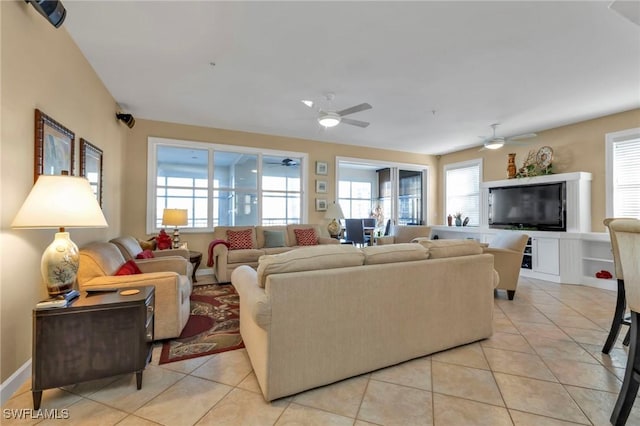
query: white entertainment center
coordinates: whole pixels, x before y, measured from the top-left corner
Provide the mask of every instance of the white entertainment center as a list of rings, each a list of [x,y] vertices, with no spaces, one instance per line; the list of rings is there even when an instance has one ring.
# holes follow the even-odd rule
[[[566,232],[517,229],[510,231],[526,233],[531,239],[525,250],[529,268],[522,268],[520,275],[558,283],[588,285],[611,290],[617,290],[615,279],[597,279],[594,274],[603,269],[615,274],[608,233],[591,233],[591,173],[576,172],[533,177],[486,182],[481,185],[481,205],[480,220],[480,227],[432,226],[432,239],[436,234],[439,238],[450,239],[470,238],[489,244],[495,233],[503,230],[489,227],[489,188],[566,182]]]

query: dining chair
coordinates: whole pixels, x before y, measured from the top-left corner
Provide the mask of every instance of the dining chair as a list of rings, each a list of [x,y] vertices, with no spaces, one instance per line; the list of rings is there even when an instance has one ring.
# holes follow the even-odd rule
[[[351,243],[355,245],[359,245],[363,246],[369,244],[370,238],[364,234],[363,219],[345,219],[346,240]]]
[[[362,219],[363,225],[365,227],[370,227],[368,228],[375,227],[376,227],[376,219],[374,218],[364,218],[366,219]]]
[[[611,231],[610,224],[616,218],[606,218],[603,222],[607,228],[610,236],[614,265],[614,268],[617,281],[617,295],[616,306],[609,334],[602,349],[602,353],[608,354],[615,343],[622,325],[630,326],[630,320],[629,316],[625,316],[626,306],[626,302],[624,280],[623,272],[619,257],[619,251],[617,239],[615,233]],[[623,342],[624,345],[629,345],[630,329]]]
[[[625,276],[625,290],[626,300],[629,306],[631,314],[630,341],[626,368],[622,386],[611,416],[610,420],[613,425],[625,425],[636,398],[640,382],[640,351],[638,347],[638,342],[640,338],[640,329],[639,325],[640,317],[640,220],[632,219],[617,219],[610,222],[609,226],[616,238],[619,252],[619,260]]]

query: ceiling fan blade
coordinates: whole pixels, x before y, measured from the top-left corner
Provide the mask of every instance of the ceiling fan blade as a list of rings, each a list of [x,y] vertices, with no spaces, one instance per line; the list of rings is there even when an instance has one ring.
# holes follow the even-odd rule
[[[537,137],[537,134],[535,133],[526,133],[528,134],[523,134],[514,136],[506,139],[508,141],[514,141],[528,139]]]
[[[363,103],[358,105],[357,105],[337,112],[338,115],[343,116],[370,109],[372,109],[371,105],[367,103]]]
[[[346,118],[341,118],[341,123],[349,124],[363,128],[364,128],[368,127],[370,123],[368,122]]]

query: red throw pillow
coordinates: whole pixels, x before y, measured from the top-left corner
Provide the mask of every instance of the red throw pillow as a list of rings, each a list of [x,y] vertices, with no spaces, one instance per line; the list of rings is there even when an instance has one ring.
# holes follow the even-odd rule
[[[126,275],[141,274],[142,272],[137,265],[134,260],[129,260],[122,265],[115,274],[116,275]]]
[[[172,242],[171,238],[166,232],[163,228],[159,234],[156,238],[156,241],[158,250],[170,249],[172,246]]]
[[[247,230],[237,231],[227,230],[227,238],[229,245],[229,250],[248,249],[253,249],[253,239],[252,237],[253,233],[253,229],[245,229]]]
[[[148,250],[144,250],[136,255],[136,259],[146,259],[153,258],[155,257],[153,252],[152,251],[147,249]]]
[[[295,234],[298,246],[303,246],[318,245],[318,238],[315,229],[311,228],[307,228],[303,229],[294,229]]]

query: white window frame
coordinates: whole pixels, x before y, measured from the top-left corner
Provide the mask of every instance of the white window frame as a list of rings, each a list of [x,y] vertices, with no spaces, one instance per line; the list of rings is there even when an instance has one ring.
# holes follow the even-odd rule
[[[214,151],[221,151],[257,155],[258,173],[258,185],[257,189],[258,199],[258,219],[262,221],[262,207],[261,203],[262,195],[262,156],[280,156],[301,158],[300,170],[301,186],[300,196],[301,208],[301,223],[308,223],[308,195],[307,191],[308,173],[308,154],[300,152],[272,150],[241,146],[154,137],[148,137],[147,158],[147,191],[146,234],[156,234],[161,229],[156,227],[156,201],[157,195],[156,190],[157,166],[156,162],[158,146],[166,146],[190,149],[208,150],[208,214],[206,227],[190,228],[180,228],[181,233],[201,233],[213,231],[213,178],[214,174],[213,155]]]
[[[613,157],[614,144],[640,139],[640,127],[605,134],[605,166],[606,178],[605,182],[606,188],[606,216],[610,218],[615,217],[614,208],[614,187],[615,183],[613,174],[614,170]]]
[[[452,163],[444,165],[443,170],[443,185],[442,189],[443,199],[443,221],[446,226],[447,215],[456,213],[448,210],[447,201],[448,200],[447,193],[447,172],[451,170],[468,168],[477,166],[479,175],[478,178],[478,190],[477,192],[479,213],[478,211],[479,223],[476,225],[469,225],[472,226],[476,226],[480,227],[487,224],[487,220],[485,212],[486,209],[482,206],[489,200],[485,200],[482,194],[483,172],[483,161],[482,157],[477,159],[469,160],[461,162]]]

